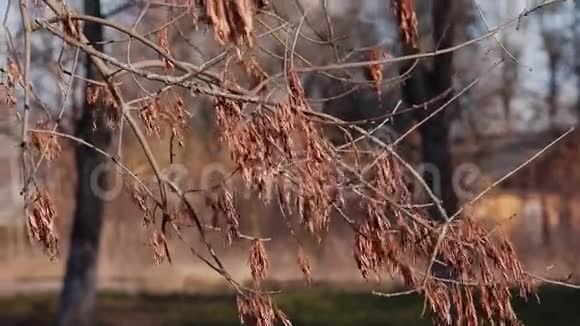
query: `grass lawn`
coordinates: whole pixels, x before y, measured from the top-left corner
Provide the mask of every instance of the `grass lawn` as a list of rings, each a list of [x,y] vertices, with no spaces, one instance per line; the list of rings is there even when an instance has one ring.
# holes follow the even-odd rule
[[[341,291],[330,288],[320,288],[287,290],[276,299],[279,305],[289,316],[295,326],[307,325],[311,326],[326,325],[346,326],[351,325],[430,325],[429,317],[420,318],[423,300],[417,296],[409,296],[394,298],[383,298],[371,295],[367,292]],[[160,296],[101,293],[98,298],[98,325],[128,325],[132,326],[149,325],[221,325],[226,326],[240,325],[237,317],[234,297],[230,294],[214,295],[170,295]],[[547,287],[539,290],[541,304],[532,299],[528,303],[515,299],[515,307],[525,325],[580,325],[580,291]],[[57,301],[57,295],[53,294],[0,298],[0,325],[50,325]]]

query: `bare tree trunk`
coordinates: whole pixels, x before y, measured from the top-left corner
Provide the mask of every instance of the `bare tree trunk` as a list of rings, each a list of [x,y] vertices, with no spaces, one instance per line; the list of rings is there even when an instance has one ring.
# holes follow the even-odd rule
[[[105,158],[94,150],[79,144],[76,149],[76,165],[78,176],[76,195],[76,206],[70,244],[70,249],[61,297],[60,309],[57,324],[61,326],[73,325],[78,326],[83,326],[92,324],[96,285],[97,264],[104,209],[104,202],[95,189],[106,189],[106,175],[97,170],[107,163]],[[76,136],[83,139],[99,148],[105,149],[109,147],[111,137],[110,132],[105,125],[101,112],[88,103],[85,99],[82,115],[76,124]],[[84,32],[87,38],[97,50],[102,50],[102,46],[98,42],[103,39],[103,30],[101,24],[86,22]],[[85,14],[101,18],[100,0],[84,0]],[[87,56],[86,63],[86,73],[89,80],[97,79],[98,73]]]
[[[504,51],[502,51],[502,56],[504,60],[502,67],[502,83],[500,91],[504,113],[505,114],[506,130],[509,135],[513,132],[512,117],[512,102],[515,95],[516,87],[519,77],[519,65],[511,56],[516,58],[519,57],[519,50],[512,46],[511,38],[507,35],[504,35],[501,41],[504,47],[509,51],[509,55]]]
[[[422,131],[424,161],[433,163],[440,171],[441,177],[441,186],[443,205],[448,214],[453,214],[457,209],[457,199],[452,179],[453,169],[448,138],[448,134],[449,128],[447,120],[443,112],[434,117],[431,121],[426,123]],[[437,0],[433,2],[432,16],[433,22],[433,41],[440,48],[447,48],[453,45],[455,29],[453,5],[454,1],[448,0]],[[433,73],[432,74],[433,79],[430,84],[432,89],[431,92],[432,96],[438,96],[447,91],[447,95],[435,102],[435,108],[439,108],[453,96],[452,91],[453,55],[451,51],[449,54],[434,57]]]
[[[552,253],[553,245],[551,229],[548,203],[547,200],[547,195],[545,192],[541,192],[540,196],[541,196],[540,200],[542,221],[542,242],[543,246],[546,250],[546,257],[552,257]]]
[[[576,108],[577,124],[580,124],[580,1],[576,0],[575,3],[573,33],[574,37],[574,53],[575,51],[574,60],[574,68],[577,80],[577,97]]]
[[[435,185],[433,175],[431,170],[424,174],[424,179],[433,191],[438,190],[436,194],[443,201],[443,205],[448,214],[452,214],[457,210],[458,202],[453,185],[453,168],[448,140],[449,130],[448,122],[443,111],[421,124],[419,129],[421,133],[423,162],[435,168],[438,173],[439,185]],[[453,58],[453,52],[447,54],[435,56],[432,71],[423,64],[417,65],[410,77],[405,82],[403,88],[403,96],[408,104],[420,105],[430,102],[427,110],[416,110],[417,120],[423,120],[432,112],[438,109],[453,96],[452,88]],[[453,0],[438,0],[433,2],[432,12],[433,28],[433,39],[438,48],[447,48],[452,46],[454,37]],[[405,43],[403,51],[407,54],[417,53],[419,50]],[[438,220],[443,219],[434,207],[431,211],[432,218]],[[409,62],[401,68],[402,73],[408,71],[415,63]]]
[[[550,128],[555,129],[556,125],[556,117],[558,110],[558,99],[559,87],[557,79],[558,59],[555,55],[550,54],[549,57],[550,79],[549,84],[549,91],[547,99],[549,110],[549,122]]]
[[[555,119],[559,109],[558,104],[559,91],[558,76],[558,70],[561,60],[560,43],[555,33],[547,30],[542,26],[543,30],[541,34],[543,39],[545,50],[548,56],[549,82],[548,93],[546,99],[548,110],[549,127],[554,133],[556,129],[556,123]]]
[[[423,163],[430,166],[422,176],[436,196],[442,200],[443,208],[449,216],[458,210],[458,200],[453,184],[453,168],[448,137],[449,133],[448,121],[444,112],[440,112],[421,125],[419,130],[421,135]],[[425,64],[419,63],[403,87],[403,96],[409,104],[420,105],[430,102],[426,110],[416,111],[417,119],[421,121],[448,101],[452,96],[453,52],[447,54],[435,56],[433,60],[433,66],[430,70]],[[432,36],[435,46],[440,49],[447,48],[453,45],[455,28],[453,1],[449,0],[433,0],[432,5],[432,14],[433,30]],[[453,268],[436,262],[433,267],[433,274],[440,278],[453,279],[457,277]],[[432,219],[442,221],[444,218],[433,204],[429,211]],[[417,53],[418,49],[408,44],[403,44],[406,54]],[[456,324],[458,313],[454,305],[451,310],[451,318],[452,324]],[[410,62],[402,67],[401,72],[408,71],[414,63]],[[433,173],[433,169],[438,174],[436,179]],[[445,323],[439,320],[435,322],[439,324]],[[438,261],[445,260],[440,256]],[[435,184],[436,180],[440,184]]]
[[[440,198],[443,202],[443,207],[449,216],[453,214],[458,210],[458,200],[453,183],[453,165],[450,151],[449,136],[449,127],[445,112],[440,112],[423,125],[421,130],[423,153],[423,161],[433,164],[438,170],[440,174],[441,190]],[[455,29],[453,0],[434,0],[432,5],[433,35],[433,42],[440,48],[448,48],[453,45]],[[453,96],[453,84],[452,80],[453,68],[453,52],[435,57],[430,81],[431,97],[435,97],[445,93],[447,94],[434,102],[434,109],[439,108]],[[433,274],[441,278],[452,279],[457,278],[457,273],[452,267],[437,263],[433,267]],[[453,305],[451,311],[451,324],[456,324],[458,316],[457,306]],[[440,219],[444,218],[433,207],[431,214],[434,219]],[[456,105],[452,103],[451,110]]]

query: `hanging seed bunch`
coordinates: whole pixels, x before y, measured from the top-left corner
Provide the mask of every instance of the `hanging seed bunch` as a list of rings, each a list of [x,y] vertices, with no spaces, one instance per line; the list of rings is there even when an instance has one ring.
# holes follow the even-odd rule
[[[504,238],[491,239],[483,227],[466,216],[450,224],[447,236],[443,239],[436,257],[448,265],[442,268],[446,273],[440,274],[435,267],[425,278],[425,266],[432,258],[442,224],[430,221],[427,209],[415,207],[405,181],[407,177],[398,161],[387,155],[380,154],[371,160],[374,166],[365,191],[357,200],[364,214],[355,234],[354,259],[362,275],[366,280],[373,274],[379,279],[381,274],[398,275],[408,287],[421,289],[430,305],[436,324],[447,324],[455,311],[456,316],[453,320],[458,325],[479,325],[483,320],[477,318],[476,312],[482,312],[487,320],[517,324],[518,320],[511,305],[510,288],[515,285],[521,289],[521,296],[526,297],[533,294],[532,281],[519,261],[511,244]]]
[[[215,194],[206,197],[206,202],[213,212],[212,222],[212,226],[219,229],[224,230],[228,246],[231,245],[233,241],[238,239],[240,235],[240,223],[239,225],[240,216],[236,208],[235,203],[234,196],[231,192],[224,188],[220,188],[216,190]]]
[[[91,105],[95,109],[94,113],[97,114],[103,113],[106,118],[106,125],[112,129],[117,129],[122,113],[116,102],[113,94],[107,85],[97,84],[90,84],[86,91],[86,97],[87,103]]]
[[[11,106],[16,104],[16,85],[20,82],[22,77],[20,71],[16,62],[9,58],[7,65],[7,74],[6,87],[7,89],[6,94],[6,98],[5,103]]]
[[[467,325],[474,325],[474,311],[484,311],[489,320],[512,322],[518,321],[510,304],[509,287],[517,283],[522,289],[522,295],[531,294],[531,280],[527,277],[510,244],[506,240],[496,241],[488,239],[484,229],[466,217],[458,220],[450,226],[450,231],[443,241],[438,254],[439,258],[449,263],[449,268],[459,277],[445,280],[430,276],[424,281],[426,264],[430,261],[442,225],[430,220],[428,210],[413,205],[413,198],[408,186],[409,175],[398,160],[391,155],[380,152],[370,156],[371,167],[365,176],[353,177],[360,187],[354,201],[341,204],[331,190],[337,188],[344,171],[334,163],[337,155],[333,148],[320,134],[315,124],[307,119],[308,106],[303,99],[303,91],[296,79],[289,75],[294,80],[290,84],[291,93],[288,104],[246,119],[239,104],[221,98],[217,103],[218,120],[235,160],[241,168],[246,181],[262,189],[282,174],[293,176],[292,189],[297,201],[281,200],[289,210],[296,208],[307,229],[316,232],[327,228],[332,204],[346,208],[354,204],[365,214],[356,224],[354,257],[363,277],[378,276],[385,273],[399,276],[408,287],[421,288],[430,304],[435,320],[448,321],[454,308],[459,315],[459,320]],[[303,260],[304,274],[309,275],[309,267]],[[502,275],[503,281],[498,284],[495,275]],[[452,283],[457,279],[462,281],[458,284]],[[286,192],[279,197],[287,197]]]
[[[416,15],[415,4],[415,0],[392,0],[392,8],[396,18],[399,24],[399,28],[400,34],[403,38],[403,42],[408,46],[413,48],[417,48],[418,44],[418,20]]]
[[[188,126],[189,113],[185,110],[185,104],[181,96],[172,91],[143,101],[140,104],[139,116],[148,136],[161,137],[161,128],[163,121],[171,129],[172,133],[177,139],[180,145],[183,146],[184,140],[184,133]]]
[[[510,290],[511,286],[517,286],[520,290],[519,296],[525,298],[535,294],[531,277],[525,273],[523,267],[519,261],[511,244],[504,238],[490,240],[488,231],[467,217],[464,221],[453,226],[451,235],[443,241],[441,248],[441,258],[451,266],[453,271],[461,282],[451,284],[434,279],[426,284],[425,295],[437,320],[442,323],[450,321],[452,309],[456,309],[458,319],[455,324],[462,325],[480,325],[483,317],[487,320],[492,320],[501,323],[519,325],[520,323],[511,305],[512,297]],[[483,312],[483,316],[476,313]]]
[[[312,274],[311,263],[309,258],[304,251],[304,250],[301,245],[299,248],[297,257],[298,263],[307,284],[311,284],[312,280]]]
[[[124,179],[124,185],[130,195],[132,200],[143,213],[144,224],[148,225],[153,222],[153,213],[149,203],[149,195],[143,185],[130,176],[126,176]]]
[[[265,248],[263,242],[259,240],[252,240],[250,250],[249,261],[252,277],[256,286],[258,286],[265,280],[270,263],[268,258],[266,254]]]
[[[224,98],[216,99],[218,123],[223,132],[223,140],[228,144],[234,160],[238,165],[246,182],[263,191],[275,183],[278,187],[280,200],[287,212],[296,209],[305,227],[316,234],[327,228],[334,205],[344,209],[356,207],[364,214],[353,223],[355,234],[354,259],[364,279],[385,274],[400,277],[408,287],[420,289],[428,300],[435,320],[442,322],[450,320],[452,309],[456,310],[462,325],[478,325],[473,311],[484,311],[489,320],[508,322],[518,321],[510,304],[509,287],[515,284],[522,288],[522,295],[531,294],[531,280],[527,277],[510,244],[505,240],[488,240],[485,230],[467,217],[459,218],[449,226],[449,230],[438,249],[437,258],[448,263],[448,268],[458,277],[450,278],[435,277],[425,270],[432,258],[443,223],[431,220],[427,208],[414,205],[408,184],[412,177],[397,158],[381,151],[369,154],[367,160],[371,163],[364,175],[345,169],[340,157],[333,147],[320,133],[316,123],[308,118],[309,107],[304,99],[303,90],[296,76],[289,73],[289,96],[285,105],[279,105],[273,110],[265,110],[249,115],[243,113],[241,104]],[[355,190],[346,200],[337,192],[349,172],[349,183],[357,184]],[[303,271],[307,278],[310,272],[308,264],[302,260]],[[280,179],[288,181],[291,186],[282,188]],[[255,269],[255,278],[261,279],[260,269]],[[497,283],[497,274],[502,276],[502,282]],[[293,201],[288,198],[288,190],[292,192]]]
[[[169,42],[169,35],[168,28],[169,27],[165,26],[158,33],[158,43],[160,47],[165,53],[166,55],[171,56],[171,54]],[[165,69],[169,72],[173,70],[174,66],[172,62],[168,60],[166,56],[161,56],[161,59],[164,64]]]
[[[287,316],[278,308],[274,305],[270,296],[257,293],[251,293],[243,296],[238,294],[237,299],[238,314],[242,325],[269,326],[275,326],[277,321],[285,326],[290,326],[292,325]]]
[[[344,156],[321,132],[323,119],[312,111],[297,73],[291,69],[286,72],[288,89],[286,98],[276,105],[259,105],[255,107],[224,96],[217,96],[214,101],[218,126],[244,181],[259,192],[264,200],[269,201],[276,189],[283,211],[296,212],[304,227],[312,233],[319,235],[328,229],[335,208],[345,211],[357,211],[356,218],[349,222],[355,231],[353,252],[354,260],[364,279],[374,277],[379,280],[385,275],[400,278],[406,286],[416,289],[424,295],[436,323],[447,323],[455,313],[453,320],[457,325],[478,325],[484,321],[475,314],[481,312],[486,320],[502,323],[518,323],[510,303],[510,286],[518,285],[522,296],[532,295],[532,283],[518,260],[510,243],[503,239],[490,239],[485,229],[465,215],[449,223],[432,220],[428,207],[415,205],[410,186],[415,177],[398,157],[381,148],[359,153],[353,144],[357,165],[354,169],[345,163]],[[269,298],[256,296],[239,299],[238,306],[241,315],[255,324],[270,325],[277,316]],[[405,42],[416,48],[418,40],[414,0],[393,1],[393,7]],[[253,242],[250,257],[252,275],[257,285],[264,280],[268,264],[260,242]],[[379,97],[383,78],[380,66],[367,67]],[[298,262],[307,280],[311,278],[310,263],[301,250],[298,255]],[[376,61],[384,54],[376,49],[369,54]],[[439,264],[444,261],[446,273],[438,272]],[[439,237],[444,228],[448,230],[444,237]],[[360,163],[368,164],[363,170],[359,169]],[[436,268],[431,268],[436,259]]]
[[[62,20],[62,26],[64,31],[67,35],[68,36],[76,40],[79,40],[80,33],[80,29],[79,22],[80,21],[72,19],[71,13],[69,11]]]
[[[44,190],[40,190],[35,186],[27,195],[26,213],[28,229],[28,234],[31,241],[41,244],[48,255],[52,259],[56,258],[59,254],[58,243],[58,237],[56,233],[54,223],[56,215],[56,208],[52,200],[49,195],[48,191]]]
[[[384,77],[383,74],[382,65],[378,64],[371,64],[368,68],[370,76],[374,84],[377,97],[379,103],[381,102],[382,90],[382,85]],[[369,60],[374,61],[380,60],[380,59],[384,58],[384,54],[383,50],[379,47],[375,47],[369,51]]]
[[[31,133],[30,141],[34,148],[49,162],[54,160],[62,150],[56,135],[50,133],[50,123],[47,121],[39,121],[37,124],[36,129],[42,130],[47,132],[35,132]]]
[[[201,0],[200,6],[205,9],[205,14],[210,25],[214,29],[215,37],[222,45],[230,44],[234,44],[240,47],[252,47],[253,43],[251,34],[254,28],[253,17],[257,9],[262,8],[266,3],[261,0]]]
[[[171,263],[171,259],[169,254],[169,250],[166,237],[162,232],[155,230],[152,234],[150,238],[150,244],[153,250],[153,257],[156,264],[158,265],[162,264],[165,259],[168,259]]]
[[[338,178],[331,145],[322,137],[316,125],[306,117],[305,111],[310,110],[305,99],[304,92],[296,74],[289,74],[290,91],[287,101],[268,111],[256,112],[247,118],[240,103],[221,97],[216,98],[215,105],[217,116],[217,122],[223,132],[222,138],[229,148],[233,159],[240,169],[245,181],[256,188],[265,199],[269,201],[278,178],[291,176],[297,188],[296,193],[298,211],[304,223],[311,232],[327,230],[331,208],[336,196],[336,183]],[[296,135],[300,135],[300,140],[296,142]]]
[[[161,109],[158,99],[151,99],[140,103],[139,117],[145,128],[145,130],[148,136],[155,136],[160,137],[161,133],[160,120],[160,113]]]

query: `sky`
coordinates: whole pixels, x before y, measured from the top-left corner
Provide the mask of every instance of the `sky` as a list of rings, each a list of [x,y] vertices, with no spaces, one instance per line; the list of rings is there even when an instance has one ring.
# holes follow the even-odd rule
[[[513,27],[506,30],[510,40],[522,49],[519,62],[521,62],[519,87],[523,90],[537,94],[540,98],[546,95],[548,79],[547,58],[540,35],[540,17],[537,13],[525,19],[518,31]],[[516,0],[504,1],[472,0],[480,6],[489,25],[493,28],[508,20],[518,17],[526,8],[532,8],[544,0]],[[393,42],[396,38],[396,30],[391,22],[386,22],[383,15],[389,12],[388,0],[361,0],[362,8],[359,15],[359,20],[372,23],[378,35],[388,44]],[[555,32],[559,37],[572,38],[573,6],[573,0],[560,5],[551,13],[542,10],[544,25]],[[558,72],[562,89],[560,100],[565,105],[570,105],[575,102],[576,94],[576,88],[575,75],[565,68]],[[343,0],[328,0],[329,10],[336,15],[349,15],[351,3]],[[519,98],[514,104],[516,111],[520,111],[521,115],[530,119],[536,116],[530,110],[532,98]],[[8,18],[7,26],[13,31],[17,30],[20,25],[18,8],[14,5]],[[6,35],[4,29],[0,29],[0,65],[4,65],[6,61]],[[110,11],[118,6],[121,1],[111,0],[102,0],[104,13]],[[306,8],[321,4],[319,0],[302,0]],[[3,15],[10,1],[0,0],[0,13]],[[80,0],[67,2],[79,7]],[[14,4],[18,1],[12,0]],[[529,71],[530,66],[533,70]]]

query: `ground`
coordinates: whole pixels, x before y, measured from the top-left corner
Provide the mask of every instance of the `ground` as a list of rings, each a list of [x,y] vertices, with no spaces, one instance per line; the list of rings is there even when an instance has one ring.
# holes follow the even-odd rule
[[[287,290],[277,298],[277,302],[289,316],[295,326],[312,326],[333,325],[338,326],[361,325],[377,326],[414,325],[429,325],[429,316],[421,318],[422,300],[417,296],[411,296],[395,298],[381,298],[364,291],[346,291],[323,287],[316,287],[308,289],[299,289]],[[117,326],[128,325],[156,326],[160,325],[188,325],[229,326],[240,325],[236,313],[235,298],[230,294],[176,295],[155,296],[151,295],[129,295],[108,292],[99,294],[97,312],[99,325]],[[541,288],[539,292],[541,303],[537,303],[534,299],[527,302],[514,300],[516,309],[519,313],[525,325],[580,325],[580,315],[576,312],[580,304],[580,291],[557,288]],[[31,326],[50,325],[58,295],[51,293],[41,295],[12,297],[0,299],[0,325]]]

